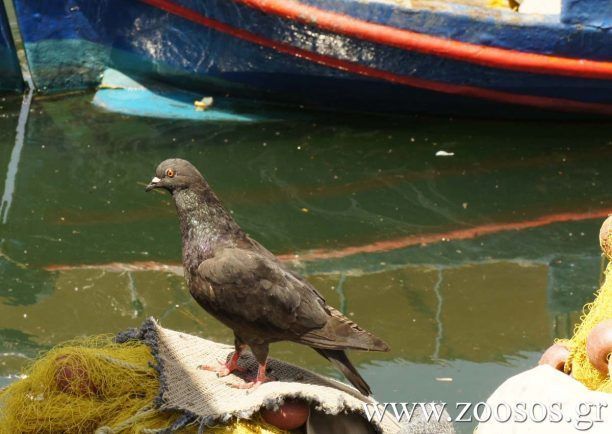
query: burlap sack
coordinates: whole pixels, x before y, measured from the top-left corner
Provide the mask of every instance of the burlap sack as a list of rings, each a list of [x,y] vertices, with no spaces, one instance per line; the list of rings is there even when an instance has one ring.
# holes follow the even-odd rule
[[[372,398],[367,398],[351,387],[301,368],[275,359],[268,359],[269,375],[278,380],[266,383],[253,390],[236,388],[231,384],[239,384],[256,375],[257,364],[253,356],[247,352],[240,358],[240,365],[248,369],[247,373],[239,373],[220,378],[213,372],[197,369],[202,364],[214,365],[220,361],[225,361],[234,350],[232,346],[217,343],[191,335],[163,328],[151,317],[143,325],[140,330],[133,330],[119,335],[117,340],[142,339],[150,345],[158,364],[161,385],[157,405],[162,409],[180,410],[186,415],[173,429],[188,423],[199,423],[202,428],[237,417],[247,419],[262,408],[276,408],[288,398],[300,398],[310,403],[312,408],[323,415],[358,415],[365,421],[363,402],[376,403]],[[454,433],[444,414],[443,422],[426,422],[420,413],[416,413],[409,423],[400,426],[389,413],[380,421],[365,422],[375,431],[386,434],[405,433]]]

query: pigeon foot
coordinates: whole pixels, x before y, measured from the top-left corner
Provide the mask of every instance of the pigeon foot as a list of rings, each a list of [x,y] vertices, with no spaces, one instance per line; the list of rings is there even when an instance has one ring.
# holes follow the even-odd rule
[[[246,382],[244,383],[230,384],[231,387],[239,389],[246,389],[250,391],[248,392],[251,392],[255,390],[264,383],[273,381],[277,381],[276,380],[271,378],[266,377],[262,379],[257,379],[254,381]]]
[[[242,372],[247,372],[247,369],[242,367],[238,365],[239,354],[235,353],[230,360],[224,363],[219,361],[217,365],[201,365],[197,368],[208,371],[216,372],[218,377],[223,377],[228,375],[235,371]]]
[[[266,375],[266,363],[262,363],[264,364],[259,364],[258,371],[257,375],[254,381],[236,384],[232,384],[231,387],[242,389],[248,389],[252,391],[258,388],[262,384],[266,382],[275,381],[275,379],[271,378]]]
[[[214,372],[216,373],[218,377],[224,377],[230,374],[235,371],[242,372],[247,372],[247,369],[239,366],[239,365],[232,366],[228,363],[221,363],[220,361],[218,365],[199,365],[197,369]]]

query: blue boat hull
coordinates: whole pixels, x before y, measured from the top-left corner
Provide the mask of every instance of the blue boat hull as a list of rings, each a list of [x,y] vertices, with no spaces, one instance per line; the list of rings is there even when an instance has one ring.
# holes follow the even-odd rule
[[[0,4],[0,91],[19,91],[23,90],[23,81],[14,43],[10,29],[6,12],[3,4]]]
[[[352,0],[286,0],[287,8],[315,15],[307,19],[266,8],[266,2],[259,0],[74,0],[14,0],[34,81],[38,88],[49,91],[84,88],[97,85],[102,71],[109,66],[139,78],[150,78],[201,92],[217,92],[326,108],[362,111],[414,112],[506,116],[537,116],[553,112],[612,117],[612,32],[600,26],[563,22],[557,17],[525,17],[509,12],[495,12],[495,19],[482,18],[472,10],[457,8],[441,12],[398,8],[390,3],[371,3]],[[349,22],[345,28],[325,27],[326,16]],[[406,47],[423,36],[433,40]]]

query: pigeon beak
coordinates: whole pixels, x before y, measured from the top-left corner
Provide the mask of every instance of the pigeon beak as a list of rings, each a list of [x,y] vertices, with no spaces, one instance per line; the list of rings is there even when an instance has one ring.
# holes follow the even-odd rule
[[[154,177],[148,185],[146,186],[145,191],[148,192],[154,189],[159,187],[159,182],[160,184],[161,179],[157,177]]]

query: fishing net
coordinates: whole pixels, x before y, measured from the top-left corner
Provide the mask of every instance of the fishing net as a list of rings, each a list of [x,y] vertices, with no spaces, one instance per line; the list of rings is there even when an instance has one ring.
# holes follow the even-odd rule
[[[588,358],[586,348],[587,337],[593,328],[603,321],[612,319],[612,262],[609,262],[604,274],[604,281],[596,296],[595,300],[584,307],[584,312],[571,340],[560,340],[559,343],[566,345],[570,351],[570,355],[565,364],[564,371],[593,390],[612,393],[612,382],[609,375],[601,372],[594,367]],[[608,260],[612,260],[612,216],[603,223],[600,234],[600,244],[603,251]]]
[[[79,340],[64,344],[49,351],[29,367],[25,373],[27,377],[10,385],[0,393],[0,434],[29,433],[94,433],[99,434],[124,433],[156,433],[172,426],[178,427],[185,415],[181,412],[158,410],[155,401],[160,389],[159,374],[153,366],[155,362],[150,349],[145,343],[132,340],[120,344],[115,342],[111,336],[99,336]],[[252,420],[235,420],[212,427],[207,427],[206,431],[215,434],[278,434],[287,432],[271,426],[256,418]],[[174,431],[181,433],[198,433],[198,425],[188,425]]]

